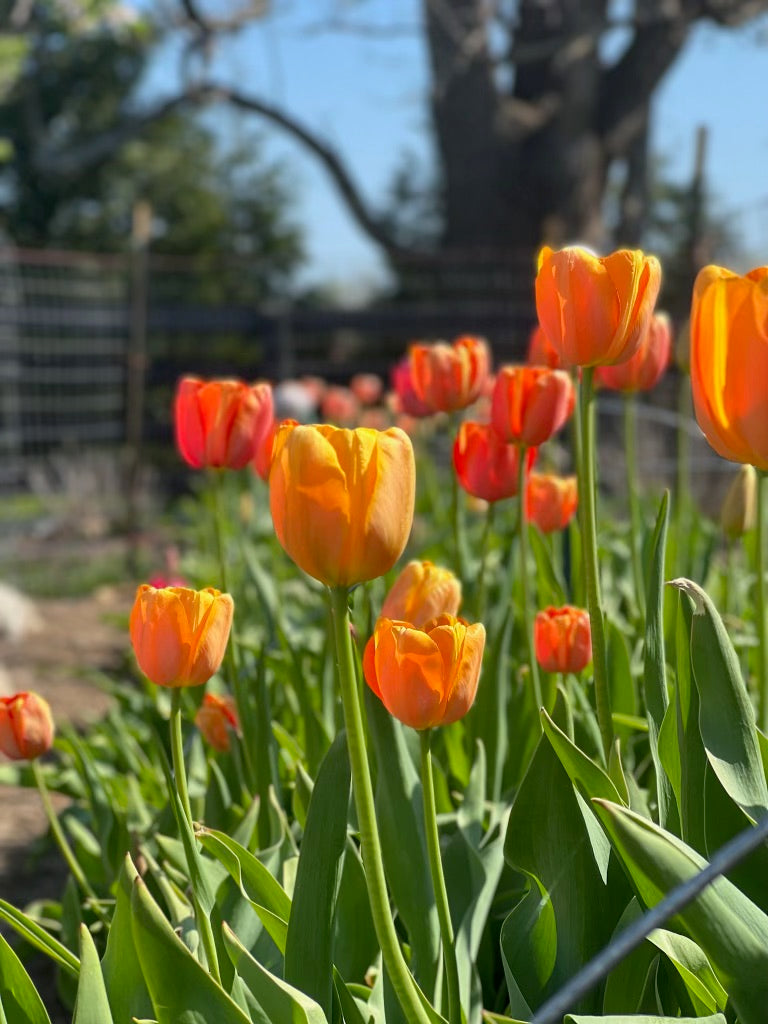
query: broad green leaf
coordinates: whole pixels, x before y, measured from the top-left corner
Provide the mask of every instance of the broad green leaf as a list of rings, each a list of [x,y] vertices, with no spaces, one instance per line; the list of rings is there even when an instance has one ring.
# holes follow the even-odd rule
[[[304,993],[273,975],[259,964],[242,945],[230,928],[224,925],[223,932],[226,948],[237,972],[246,984],[263,1010],[269,1021],[282,1024],[329,1024],[322,1009],[316,1002]]]
[[[4,937],[0,933],[0,1017],[4,1017],[4,1024],[50,1024],[50,1019],[40,996],[19,959]]]
[[[133,883],[132,904],[132,926],[135,944],[158,1024],[241,1024],[253,1024],[243,1012],[195,958],[179,938],[153,899],[142,879],[138,877]]]
[[[604,1016],[567,1015],[564,1024],[727,1024],[726,1019],[721,1013],[705,1017],[671,1017],[665,1016],[628,1014]]]
[[[65,946],[51,935],[32,918],[0,898],[0,918],[12,927],[20,935],[35,948],[44,953],[76,979],[79,975],[80,965],[78,958]]]
[[[113,1024],[113,1018],[102,971],[97,952],[89,930],[84,924],[80,926],[80,962],[81,966],[72,1024]]]
[[[133,885],[138,875],[130,855],[126,855],[123,866],[116,884],[116,901],[114,913],[108,934],[106,948],[102,962],[102,970],[113,1018],[117,1021],[129,1021],[134,1017],[146,1017],[152,1010],[151,1001],[143,978],[143,974],[134,943],[131,922],[131,898]]]
[[[356,999],[335,967],[333,979],[336,993],[341,1008],[344,1024],[373,1024],[375,1016],[366,1005],[364,1009]]]
[[[713,1012],[719,1009],[725,1010],[728,994],[718,980],[706,956],[696,943],[685,936],[663,929],[657,929],[650,933],[647,940],[665,954],[678,970],[687,988],[691,992]]]
[[[543,730],[570,779],[586,798],[599,797],[619,803],[623,803],[612,780],[606,772],[579,749],[555,723],[543,709],[541,715]]]
[[[518,976],[530,992],[543,991],[555,967],[557,947],[556,924],[552,905],[538,879],[532,878],[529,890],[507,916],[502,926],[500,937],[501,954],[508,991],[510,1012],[530,1017],[531,1009],[517,982]]]
[[[503,622],[495,634],[486,651],[477,698],[468,718],[475,739],[481,739],[487,752],[489,794],[495,801],[501,797],[505,761],[509,759],[508,734],[509,730],[507,708],[510,687],[509,670],[506,654],[509,645],[513,622],[512,610],[507,606]]]
[[[545,539],[538,529],[530,528],[528,534],[531,549],[534,555],[537,569],[537,588],[539,607],[550,605],[559,607],[567,603],[566,587],[556,568]]]
[[[768,917],[725,878],[720,877],[711,884],[672,920],[672,925],[681,925],[707,956],[720,982],[727,991],[742,1024],[758,1024],[765,1019],[765,1008],[768,1003]],[[649,907],[654,906],[675,886],[695,875],[706,866],[706,861],[680,840],[644,818],[614,804],[596,799],[593,804],[642,902]]]
[[[338,893],[335,904],[333,947],[333,961],[343,978],[362,982],[369,967],[375,962],[379,952],[379,946],[374,927],[363,865],[359,851],[349,835],[346,844]]]
[[[680,812],[681,834],[684,841],[702,854],[706,852],[704,803],[702,799],[707,768],[707,759],[699,728],[699,694],[692,677],[690,649],[693,604],[683,592],[679,592],[676,625],[676,681],[675,696],[678,737],[677,741],[680,763]]]
[[[726,792],[754,822],[768,809],[768,790],[758,744],[754,711],[742,677],[737,656],[720,617],[710,598],[697,584],[685,579],[679,579],[671,582],[691,597],[695,604],[691,629],[691,659],[694,677],[700,698],[699,711],[700,730],[708,760]]]
[[[612,714],[617,715],[636,716],[638,709],[637,686],[632,674],[629,650],[624,634],[615,623],[606,620],[607,670],[608,674]],[[632,736],[632,728],[621,723],[621,718],[613,724],[617,735],[624,743]]]
[[[315,999],[327,1017],[331,1016],[333,987],[332,978],[332,948],[334,905],[346,840],[351,777],[347,746],[346,733],[343,729],[335,739],[320,766],[310,801],[291,906],[285,950],[284,980]]]
[[[494,1013],[487,1011],[483,1011],[483,1020],[489,1024],[525,1024],[524,1021]]]

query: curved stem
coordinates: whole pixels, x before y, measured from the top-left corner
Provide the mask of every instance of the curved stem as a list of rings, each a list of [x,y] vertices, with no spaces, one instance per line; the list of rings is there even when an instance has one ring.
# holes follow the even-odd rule
[[[431,729],[425,729],[420,733],[421,749],[421,773],[423,796],[425,831],[429,863],[441,935],[448,992],[448,1017],[450,1024],[462,1024],[459,978],[454,936],[440,852],[435,800],[431,750]]]
[[[579,466],[579,504],[583,549],[583,562],[592,641],[596,709],[606,763],[613,740],[613,730],[606,664],[606,648],[600,587],[597,546],[595,476],[595,440],[594,419],[592,414],[593,394],[593,367],[583,369],[579,392],[579,408],[581,443],[581,458]]]
[[[518,452],[518,504],[519,508],[518,527],[521,577],[523,596],[523,625],[529,666],[536,705],[536,720],[540,723],[539,712],[543,705],[538,665],[535,656],[532,632],[531,599],[528,572],[528,521],[525,508],[525,491],[527,447],[519,445]]]
[[[393,988],[408,1021],[414,1024],[429,1024],[429,1018],[422,1004],[418,990],[401,951],[390,910],[379,835],[375,816],[373,790],[367,756],[361,706],[357,686],[348,607],[348,591],[346,587],[331,588],[331,600],[339,676],[354,794],[366,880],[375,931],[381,948],[383,961]]]
[[[757,599],[756,603],[757,629],[759,644],[759,687],[758,722],[763,731],[768,730],[768,634],[766,630],[766,598],[765,575],[766,569],[765,540],[766,485],[768,487],[768,474],[761,470],[757,470],[757,531],[756,535],[757,581]]]
[[[640,505],[637,490],[637,405],[635,396],[631,394],[624,398],[624,431],[627,493],[630,517],[630,537],[631,555],[635,587],[636,600],[641,616],[645,616],[645,586],[641,547],[641,520]]]

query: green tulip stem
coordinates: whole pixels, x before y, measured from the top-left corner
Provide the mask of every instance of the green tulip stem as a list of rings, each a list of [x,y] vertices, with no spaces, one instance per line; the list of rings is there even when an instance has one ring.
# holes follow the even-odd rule
[[[103,923],[109,924],[109,920],[101,905],[97,896],[88,880],[69,843],[51,801],[44,777],[37,759],[31,759],[31,765],[33,774],[50,828],[55,841],[66,862],[68,867],[78,886],[89,901],[95,913]]]
[[[768,633],[766,629],[766,589],[765,584],[766,562],[766,538],[765,534],[766,490],[768,483],[768,473],[762,470],[757,470],[757,529],[756,533],[757,583],[757,599],[756,603],[757,629],[759,644],[759,691],[758,722],[763,732],[768,731]]]
[[[606,648],[600,586],[597,545],[595,468],[595,430],[593,410],[594,393],[593,388],[593,367],[583,368],[579,391],[579,408],[581,448],[581,457],[578,468],[579,506],[583,553],[583,562],[592,641],[596,711],[605,757],[607,763],[613,741],[613,731],[610,696],[607,677]]]
[[[348,605],[348,589],[342,585],[330,590],[338,669],[354,795],[366,881],[374,925],[386,971],[407,1020],[413,1024],[429,1024],[429,1017],[421,1001],[419,992],[402,954],[389,905],[380,840],[375,815],[373,791],[367,754],[361,704],[357,684]]]
[[[480,543],[480,562],[476,590],[475,608],[477,621],[483,621],[485,611],[486,595],[486,579],[489,543],[495,516],[496,502],[489,502]]]
[[[171,692],[170,737],[174,782],[184,814],[190,830],[194,832],[194,826],[187,784],[183,747],[181,702],[182,698],[182,687],[174,687]],[[211,976],[218,984],[221,980],[212,926],[209,916],[202,911],[193,884],[192,893],[196,921]],[[190,864],[190,877],[195,878]]]
[[[524,635],[536,708],[536,719],[541,729],[539,712],[543,705],[539,668],[536,660],[532,633],[533,627],[531,605],[530,584],[528,572],[529,554],[528,521],[525,505],[527,446],[521,445],[518,449],[518,527],[520,566],[523,600],[522,606]]]
[[[637,605],[642,618],[645,614],[645,586],[642,559],[641,515],[639,498],[637,490],[638,483],[637,462],[637,403],[634,393],[624,397],[624,432],[627,493],[630,518],[630,538],[631,556]]]
[[[441,936],[448,994],[448,1024],[462,1024],[459,977],[454,935],[440,851],[436,812],[431,746],[431,729],[425,729],[420,733],[421,749],[421,775],[423,798],[425,831],[429,863]]]

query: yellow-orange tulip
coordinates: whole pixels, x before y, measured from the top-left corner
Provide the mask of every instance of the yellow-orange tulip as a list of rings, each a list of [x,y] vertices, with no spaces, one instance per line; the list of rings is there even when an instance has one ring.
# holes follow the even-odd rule
[[[690,327],[690,370],[696,418],[710,445],[725,458],[768,471],[768,267],[756,268],[743,277],[720,267],[707,266],[698,273],[694,288]]]
[[[363,667],[366,681],[391,714],[410,727],[421,730],[456,721],[468,712],[476,695],[485,641],[485,630],[482,624],[470,624],[447,613],[430,620],[421,630],[406,622],[380,618],[364,653]]]
[[[412,445],[406,434],[396,427],[382,432],[366,428],[348,430],[325,424],[310,426],[281,425],[276,438],[270,480],[270,505],[277,538],[290,557],[308,574],[328,586],[348,586],[378,577],[388,571],[399,558],[407,542],[412,524],[415,492],[415,466]]]
[[[619,250],[601,259],[581,247],[569,247],[556,252],[545,246],[540,253],[535,289],[538,320],[565,365],[586,367],[618,363],[630,358],[637,351],[648,327],[660,286],[661,269],[657,259],[638,250]]]
[[[130,637],[140,669],[155,684],[168,687],[203,685],[218,669],[223,659],[231,627],[234,605],[231,596],[210,587],[200,591],[179,587],[155,588],[143,583],[138,589],[130,618]]]
[[[444,342],[412,344],[409,353],[412,383],[418,397],[423,402],[434,412],[453,412],[467,407],[480,396],[490,372],[490,353],[486,342],[478,337],[466,335],[459,338],[450,346]]]
[[[449,569],[438,566],[427,560],[423,561],[413,560],[406,565],[390,589],[381,609],[381,617],[408,622],[421,629],[427,621],[442,613],[456,615],[461,602],[462,590],[460,581]]]
[[[48,751],[52,746],[54,730],[52,715],[48,702],[34,692],[21,692],[8,697],[0,697],[0,751],[13,760],[35,759]]]

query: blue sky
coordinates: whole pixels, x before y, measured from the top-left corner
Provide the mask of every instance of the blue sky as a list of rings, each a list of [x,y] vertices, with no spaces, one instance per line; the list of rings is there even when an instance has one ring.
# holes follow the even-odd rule
[[[426,55],[418,32],[385,38],[312,31],[328,9],[340,6],[332,0],[314,0],[289,6],[288,13],[268,18],[222,48],[215,57],[215,73],[245,90],[282,105],[338,148],[366,196],[374,203],[384,198],[395,168],[410,154],[418,164],[428,165],[431,155],[426,99],[427,82]],[[768,77],[768,16],[746,28],[726,31],[707,24],[697,27],[680,59],[664,79],[654,101],[654,148],[667,158],[671,174],[683,182],[691,175],[696,125],[708,124],[707,184],[744,238],[748,263],[768,262],[768,119],[761,115]],[[375,246],[356,228],[323,171],[300,147],[267,125],[219,109],[209,116],[227,133],[245,122],[265,135],[268,154],[283,159],[296,196],[298,220],[305,226],[309,259],[305,280],[342,283],[351,299],[383,276],[383,263]],[[347,5],[351,18],[381,26],[419,26],[418,0],[368,0]],[[168,53],[153,77],[157,89],[168,88],[172,74],[172,57]],[[281,13],[285,6],[275,1],[272,8]]]

